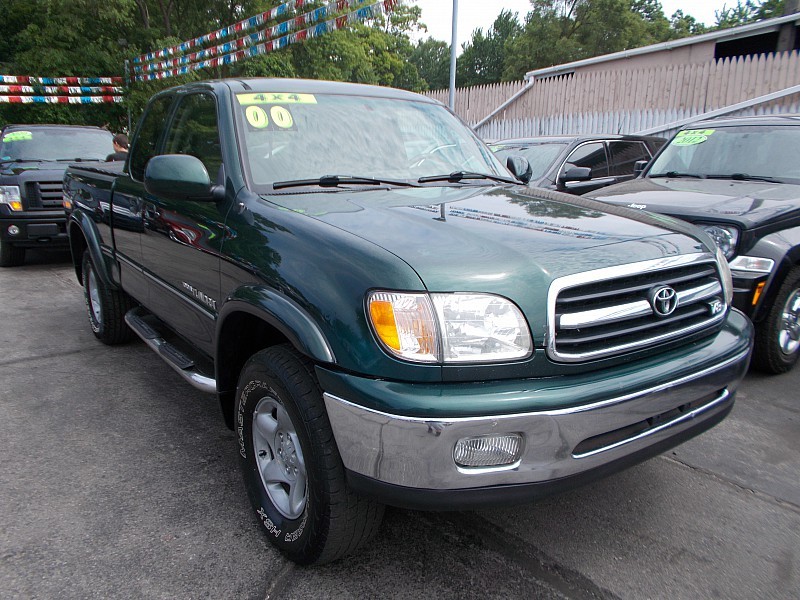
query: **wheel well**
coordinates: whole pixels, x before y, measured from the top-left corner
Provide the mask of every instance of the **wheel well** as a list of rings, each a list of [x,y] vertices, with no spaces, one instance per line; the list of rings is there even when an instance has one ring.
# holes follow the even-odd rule
[[[78,226],[72,223],[69,228],[69,243],[74,269],[78,280],[82,285],[82,259],[84,251],[88,248],[88,244],[82,232]]]
[[[255,315],[244,312],[236,312],[227,316],[219,335],[217,347],[216,375],[221,407],[226,424],[233,429],[233,414],[235,406],[235,393],[239,375],[246,361],[255,353],[268,347],[288,342],[288,338],[279,330]]]

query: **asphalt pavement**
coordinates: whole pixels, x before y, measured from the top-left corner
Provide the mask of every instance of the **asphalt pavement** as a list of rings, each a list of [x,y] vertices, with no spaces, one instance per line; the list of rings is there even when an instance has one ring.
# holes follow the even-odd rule
[[[719,426],[665,454],[600,482],[529,505],[473,512],[431,513],[389,509],[377,540],[361,553],[324,567],[304,568],[292,565],[270,546],[250,510],[238,469],[234,434],[224,427],[215,397],[195,391],[140,342],[112,348],[99,344],[89,329],[81,291],[67,254],[31,253],[25,266],[0,271],[0,599],[185,598],[533,598],[796,599],[800,595],[800,370],[774,378],[751,374],[743,381],[733,413]]]

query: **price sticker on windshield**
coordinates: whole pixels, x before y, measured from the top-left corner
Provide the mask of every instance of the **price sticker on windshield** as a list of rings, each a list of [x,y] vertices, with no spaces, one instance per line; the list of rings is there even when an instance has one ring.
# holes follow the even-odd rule
[[[32,133],[29,131],[15,131],[7,133],[1,140],[5,143],[10,142],[25,141],[32,140]]]
[[[697,145],[707,141],[708,137],[716,131],[712,129],[708,129],[706,130],[686,130],[678,132],[674,141],[673,140],[673,145],[680,146],[686,146]]]
[[[249,105],[245,111],[245,116],[249,124],[256,129],[263,129],[269,126],[269,120],[266,111],[259,106],[255,105]]]
[[[282,129],[291,129],[294,123],[294,121],[291,112],[287,109],[281,106],[273,106],[270,110],[270,115],[275,125]]]

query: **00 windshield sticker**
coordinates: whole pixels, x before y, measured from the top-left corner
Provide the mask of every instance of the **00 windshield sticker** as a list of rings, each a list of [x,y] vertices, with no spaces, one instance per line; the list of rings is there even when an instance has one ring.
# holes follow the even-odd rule
[[[294,123],[294,121],[291,112],[287,109],[281,106],[273,106],[270,110],[270,115],[274,124],[281,129],[291,129]]]
[[[700,144],[707,141],[708,137],[716,131],[712,129],[708,129],[706,130],[686,130],[678,132],[674,141],[673,144],[679,146],[687,146]]]
[[[279,93],[271,93],[244,93],[236,95],[239,104],[243,106],[256,105],[265,105],[279,104],[283,105],[300,104],[317,104],[315,96],[311,94]]]
[[[10,132],[3,136],[2,141],[5,143],[10,142],[25,141],[32,140],[32,133],[29,131],[13,131],[15,132]]]
[[[266,111],[258,105],[248,105],[245,111],[245,116],[249,124],[256,129],[263,129],[269,126],[269,120]]]

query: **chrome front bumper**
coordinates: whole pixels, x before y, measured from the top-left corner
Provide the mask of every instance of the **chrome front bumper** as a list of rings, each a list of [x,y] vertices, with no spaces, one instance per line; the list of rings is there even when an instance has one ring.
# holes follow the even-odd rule
[[[732,406],[736,388],[746,372],[749,362],[749,351],[743,351],[721,363],[684,377],[586,405],[518,414],[458,418],[430,419],[394,415],[363,407],[329,393],[323,396],[339,450],[346,468],[357,475],[385,484],[423,490],[460,490],[509,485],[542,483],[566,478],[595,470],[675,438],[683,439],[691,429],[702,430],[702,423],[721,419]],[[454,448],[460,438],[508,433],[522,434],[524,441],[521,459],[511,466],[492,468],[461,468],[454,461]]]

